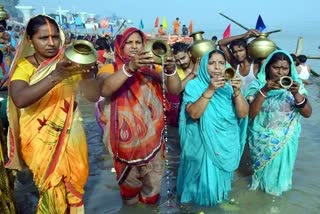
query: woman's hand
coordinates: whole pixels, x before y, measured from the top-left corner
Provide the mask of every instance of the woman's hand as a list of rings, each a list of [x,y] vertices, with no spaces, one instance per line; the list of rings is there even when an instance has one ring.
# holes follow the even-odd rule
[[[135,55],[131,60],[128,65],[130,71],[135,72],[141,67],[146,66],[152,65],[154,63],[153,56],[150,52],[151,51],[147,51],[143,50]]]
[[[291,92],[293,96],[297,95],[299,92],[299,87],[300,87],[299,83],[295,82],[293,82],[293,83],[289,89],[287,89]]]
[[[281,87],[278,81],[268,80],[267,81],[267,82],[261,90],[266,93],[271,90],[274,90],[281,89]]]
[[[167,58],[164,64],[165,66],[165,73],[168,74],[173,74],[175,71],[176,67],[176,63],[174,57],[167,57]]]
[[[80,74],[84,75],[85,76],[91,74],[92,77],[92,73],[91,72],[95,71],[96,67],[97,66],[94,66],[86,68],[81,67],[79,64],[76,64],[68,60],[61,60],[61,61],[57,63],[56,68],[52,71],[51,75],[55,76],[60,81],[68,78],[75,75]]]
[[[225,83],[225,78],[221,75],[217,75],[219,76],[215,76],[211,78],[211,83],[210,81],[209,89],[213,90],[214,91],[221,87],[224,87]]]
[[[233,88],[235,93],[239,91],[240,91],[241,85],[242,85],[242,81],[239,76],[236,75],[235,78],[231,79],[230,83]]]

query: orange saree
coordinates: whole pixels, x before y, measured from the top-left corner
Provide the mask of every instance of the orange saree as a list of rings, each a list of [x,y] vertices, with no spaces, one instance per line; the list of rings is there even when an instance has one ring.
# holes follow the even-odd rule
[[[40,196],[37,213],[59,213],[63,214],[75,209],[77,213],[84,213],[83,202],[84,187],[88,177],[88,154],[85,133],[82,125],[80,112],[75,105],[75,98],[80,78],[79,76],[73,76],[59,83],[40,99],[33,104],[25,108],[19,109],[15,106],[9,94],[8,101],[8,106],[9,132],[8,136],[9,146],[9,161],[6,167],[14,169],[21,169],[24,163],[32,172],[34,181],[39,191]],[[21,80],[20,74],[31,74],[29,84],[33,85],[49,75],[63,55],[64,50],[62,47],[59,54],[55,57],[43,62],[37,69],[24,58],[28,48],[28,44],[24,39],[21,44],[22,50],[17,54],[21,57],[15,58],[16,62],[13,66],[10,81]]]

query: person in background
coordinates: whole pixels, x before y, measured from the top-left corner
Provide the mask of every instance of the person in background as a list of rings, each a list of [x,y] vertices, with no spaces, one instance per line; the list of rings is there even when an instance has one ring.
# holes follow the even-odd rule
[[[181,82],[176,71],[175,62],[173,56],[166,59],[163,74],[160,66],[155,66],[152,53],[144,50],[144,45],[146,41],[146,37],[143,32],[132,27],[125,30],[122,35],[117,36],[115,42],[115,63],[101,67],[98,74],[98,78],[101,83],[101,96],[105,97],[106,101],[106,105],[104,111],[105,120],[104,141],[112,156],[122,199],[125,204],[137,204],[139,201],[146,204],[153,204],[157,202],[160,196],[160,186],[164,168],[164,150],[165,144],[164,133],[165,129],[164,112],[163,107],[168,108],[168,104],[163,95],[164,89],[162,84],[170,93],[175,94],[180,93]]]
[[[168,123],[168,124],[177,127],[178,125],[178,117],[179,117],[181,97],[188,81],[196,77],[199,63],[199,59],[198,61],[194,63],[192,59],[192,57],[189,51],[188,50],[189,45],[185,43],[181,42],[177,42],[172,45],[172,52],[176,62],[177,68],[177,72],[181,80],[181,89],[179,94],[178,95],[168,94],[166,96],[171,105],[171,109],[167,111]]]
[[[239,35],[233,36],[219,40],[218,44],[220,49],[225,53],[227,61],[235,70],[236,68],[236,72],[242,80],[242,89],[244,93],[250,83],[254,80],[257,73],[258,73],[259,67],[258,65],[254,63],[253,59],[250,58],[247,53],[247,39],[258,36],[260,31],[252,29],[247,32],[243,34]]]
[[[185,26],[187,25],[183,25],[182,28],[182,36],[188,36],[189,32],[187,31],[189,31],[187,27]]]
[[[297,156],[298,147],[301,130],[301,123],[300,125],[301,116],[307,118],[311,116],[312,109],[307,97],[307,92],[297,73],[292,59],[288,53],[281,50],[277,50],[270,54],[263,64],[256,80],[252,83],[248,89],[247,96],[253,97],[250,107],[249,116],[251,120],[249,127],[248,139],[250,147],[250,151],[253,161],[253,165],[254,173],[252,177],[251,190],[259,189],[258,188],[269,194],[279,196],[285,191],[292,189],[292,178],[295,160]],[[294,82],[289,89],[282,88],[278,81],[284,76],[290,76]]]
[[[44,15],[37,15],[29,20],[26,26],[26,30],[18,49],[11,68],[12,70],[9,81],[9,92],[7,109],[9,121],[9,130],[10,136],[8,144],[10,153],[9,160],[6,166],[11,169],[20,170],[26,167],[33,173],[33,179],[38,189],[40,197],[37,208],[37,213],[84,213],[84,187],[87,181],[89,171],[87,143],[76,96],[79,91],[89,100],[95,102],[99,97],[99,86],[94,77],[96,72],[95,66],[84,69],[64,58],[65,35],[54,19]]]
[[[299,61],[299,65],[297,67],[297,71],[299,75],[299,77],[302,81],[303,83],[307,85],[313,83],[308,79],[310,78],[311,68],[306,62],[307,61],[307,57],[304,55],[300,55],[297,57]]]
[[[222,51],[215,50],[208,53],[201,58],[199,70],[196,78],[187,83],[183,97],[181,108],[179,123],[179,129],[181,149],[180,162],[177,181],[177,194],[181,203],[193,203],[203,206],[213,206],[228,199],[228,194],[231,190],[231,186],[234,172],[238,167],[246,138],[246,127],[240,127],[240,120],[245,119],[249,111],[249,107],[241,92],[241,80],[238,76],[229,82],[226,82],[223,73],[226,67],[226,60]]]
[[[13,59],[15,50],[11,43],[11,37],[9,33],[6,30],[7,25],[6,20],[0,20],[0,50],[1,50],[3,54],[1,68],[2,66],[2,74],[4,77],[6,80],[10,69],[11,63]]]
[[[211,40],[215,43],[213,44],[216,44],[218,39],[217,36],[213,35],[215,36],[212,36]]]
[[[175,35],[179,35],[180,33],[180,22],[178,17],[177,17],[174,22],[173,25],[173,34]]]
[[[163,26],[164,25],[160,24],[158,30],[158,35],[161,36],[162,35],[166,35],[166,33],[164,29],[163,30]]]

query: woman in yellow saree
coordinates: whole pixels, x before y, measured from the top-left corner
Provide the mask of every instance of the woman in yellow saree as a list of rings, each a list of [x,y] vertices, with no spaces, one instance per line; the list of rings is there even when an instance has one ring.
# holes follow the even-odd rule
[[[84,213],[83,199],[84,187],[88,177],[88,154],[85,133],[82,126],[81,117],[76,100],[76,93],[83,82],[86,87],[83,93],[89,92],[93,88],[97,93],[97,97],[92,94],[83,94],[87,98],[96,101],[99,96],[96,82],[93,78],[93,68],[89,70],[82,70],[74,64],[64,59],[64,34],[55,21],[48,16],[38,15],[30,20],[26,27],[26,32],[15,57],[10,76],[8,106],[9,130],[8,138],[9,142],[9,160],[7,167],[20,170],[25,164],[32,171],[35,184],[38,188],[40,197],[36,213],[62,214],[67,213]]]

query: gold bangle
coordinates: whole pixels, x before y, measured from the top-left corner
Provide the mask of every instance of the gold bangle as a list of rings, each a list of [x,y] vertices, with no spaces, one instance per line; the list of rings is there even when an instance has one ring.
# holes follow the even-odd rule
[[[204,93],[200,96],[208,100],[209,100],[213,97],[206,97],[204,94]]]

